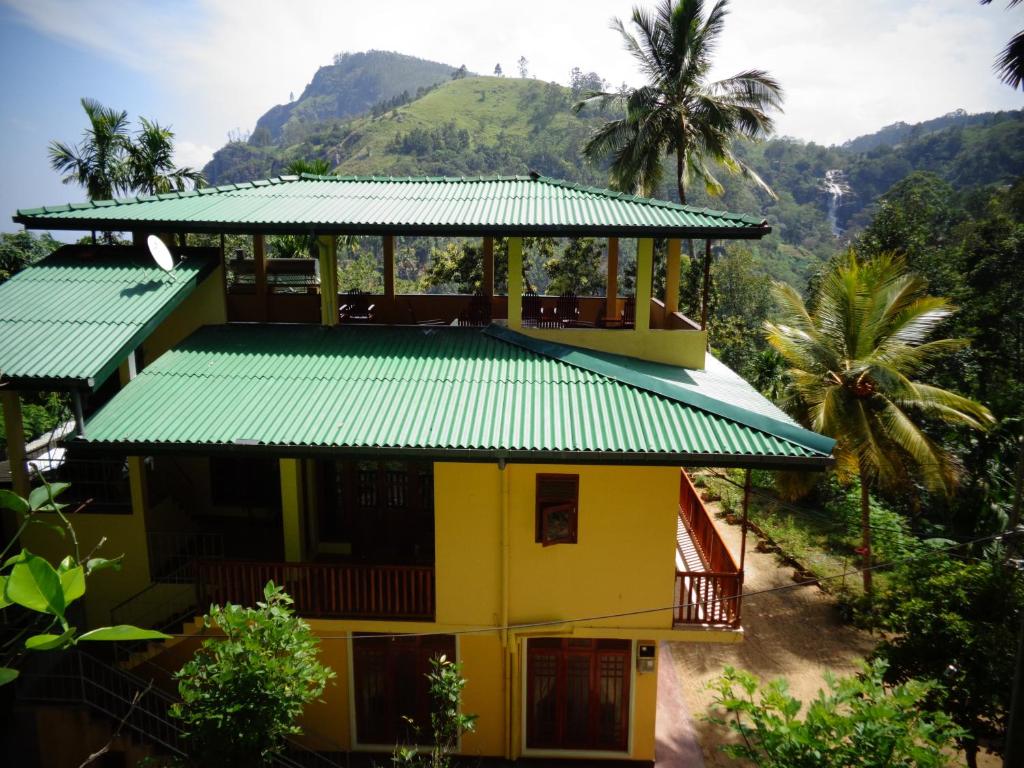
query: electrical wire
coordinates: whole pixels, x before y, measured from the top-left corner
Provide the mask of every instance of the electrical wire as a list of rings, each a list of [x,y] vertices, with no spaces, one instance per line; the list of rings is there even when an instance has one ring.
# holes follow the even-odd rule
[[[358,634],[350,633],[339,635],[317,635],[319,640],[346,640],[370,637],[377,639],[489,634],[499,632],[514,632],[630,617],[683,609],[704,607],[781,592],[877,570],[923,559],[957,549],[1021,534],[1022,530],[1017,529],[958,543],[945,547],[932,549],[924,553],[874,564],[870,566],[845,570],[839,573],[809,579],[789,584],[742,593],[738,595],[695,602],[675,604],[656,608],[643,609],[575,618],[551,620],[445,631]],[[201,633],[172,633],[168,636],[177,638],[202,637]]]

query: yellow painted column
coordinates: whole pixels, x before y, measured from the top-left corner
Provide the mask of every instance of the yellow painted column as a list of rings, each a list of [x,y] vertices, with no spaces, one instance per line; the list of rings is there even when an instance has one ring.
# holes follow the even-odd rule
[[[508,327],[516,330],[521,329],[521,311],[523,290],[522,267],[522,237],[510,237],[508,241]]]
[[[284,541],[284,552],[285,560],[291,562],[301,562],[303,558],[305,536],[304,527],[305,518],[302,463],[301,459],[283,458],[279,460],[281,481],[282,522]]]
[[[25,458],[25,438],[20,399],[17,392],[8,390],[0,390],[0,402],[2,406],[6,432],[7,453],[9,460],[12,479],[12,485],[14,492],[24,497],[29,496],[30,484]]]
[[[665,301],[666,313],[678,311],[680,282],[680,263],[681,243],[680,239],[668,239],[666,268]]]
[[[336,238],[332,236],[320,236],[318,240],[319,261],[321,286],[321,322],[325,325],[337,325],[339,321],[338,308],[337,269],[337,261]]]
[[[653,238],[639,238],[637,246],[637,256],[635,302],[635,327],[638,332],[648,331],[650,327],[651,295],[653,260]]]
[[[128,456],[127,460],[132,512],[143,520],[146,513],[147,507],[148,492],[146,480],[144,457],[138,456]]]

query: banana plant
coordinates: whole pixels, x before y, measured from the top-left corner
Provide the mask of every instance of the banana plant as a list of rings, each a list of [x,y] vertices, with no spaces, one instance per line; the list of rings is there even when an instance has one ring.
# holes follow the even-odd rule
[[[0,509],[11,510],[19,520],[19,527],[15,535],[0,554],[0,611],[6,611],[17,605],[35,615],[34,620],[0,647],[0,687],[18,678],[19,670],[12,665],[24,651],[40,652],[64,650],[83,642],[152,640],[169,639],[166,634],[129,625],[101,627],[82,632],[70,624],[67,616],[70,606],[86,594],[87,579],[93,574],[104,569],[120,570],[123,555],[106,559],[96,554],[106,540],[102,538],[88,555],[82,556],[74,528],[65,510],[67,506],[56,499],[70,487],[67,483],[49,483],[39,474],[40,485],[33,489],[27,498],[6,490],[0,490]],[[23,532],[32,525],[43,525],[69,539],[73,551],[55,566],[46,559],[26,549],[8,556],[17,546]]]

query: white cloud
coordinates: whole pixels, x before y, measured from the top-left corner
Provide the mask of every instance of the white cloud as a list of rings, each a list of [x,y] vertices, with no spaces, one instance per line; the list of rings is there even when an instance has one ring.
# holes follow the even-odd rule
[[[53,37],[99,51],[121,65],[150,73],[166,94],[167,110],[158,117],[174,124],[183,151],[193,158],[222,143],[228,129],[251,129],[259,115],[294,92],[297,96],[316,70],[340,50],[391,49],[489,73],[498,61],[510,75],[520,54],[528,57],[533,75],[565,83],[571,66],[597,71],[613,83],[639,81],[640,75],[607,22],[614,15],[628,16],[632,0],[490,2],[397,0],[387,3],[250,0],[195,0],[194,4],[142,4],[101,0],[26,0],[15,5],[25,23]],[[718,53],[716,74],[724,76],[752,66],[770,70],[787,91],[786,113],[777,120],[780,133],[827,143],[841,141],[897,120],[919,121],[962,107],[972,111],[1022,107],[1021,95],[998,82],[991,70],[992,60],[1024,18],[997,5],[982,7],[967,0],[851,1],[847,0],[735,0]]]
[[[197,144],[193,142],[185,140],[176,140],[174,148],[175,159],[175,164],[179,166],[186,166],[195,169],[200,169],[208,162],[212,159],[215,148],[209,145],[203,144]]]

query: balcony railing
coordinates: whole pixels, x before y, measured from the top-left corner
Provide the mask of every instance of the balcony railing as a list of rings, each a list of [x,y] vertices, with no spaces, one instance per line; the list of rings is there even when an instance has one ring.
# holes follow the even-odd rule
[[[263,599],[263,588],[269,580],[284,588],[294,601],[295,612],[310,618],[357,618],[370,619],[433,620],[435,613],[434,568],[430,566],[338,564],[332,563],[302,563],[205,560],[197,562],[197,570],[200,604],[232,602],[250,606]]]
[[[679,517],[700,558],[703,568],[676,571],[676,623],[683,624],[720,625],[739,627],[741,619],[740,611],[743,576],[712,522],[711,516],[686,472],[681,471]]]

